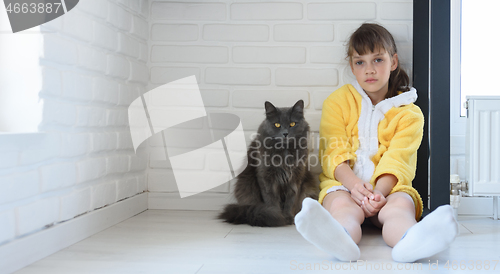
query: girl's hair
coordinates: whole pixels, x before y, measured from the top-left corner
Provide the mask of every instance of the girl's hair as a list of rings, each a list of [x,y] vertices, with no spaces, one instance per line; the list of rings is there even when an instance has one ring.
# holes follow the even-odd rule
[[[391,34],[383,27],[377,24],[363,23],[351,36],[348,43],[347,54],[350,63],[352,62],[352,58],[355,50],[358,54],[362,55],[381,50],[387,51],[391,57],[397,53],[397,47]],[[398,91],[405,92],[409,90],[409,78],[406,72],[400,68],[399,59],[398,60],[397,68],[390,73],[388,92],[385,98],[390,98],[398,95]]]

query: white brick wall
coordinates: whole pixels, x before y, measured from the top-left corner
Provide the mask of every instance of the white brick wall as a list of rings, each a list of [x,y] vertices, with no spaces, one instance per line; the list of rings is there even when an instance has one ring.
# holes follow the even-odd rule
[[[75,184],[77,180],[76,177],[76,166],[74,162],[62,162],[60,163],[53,163],[55,164],[41,166],[39,169],[39,173],[41,186],[41,192],[47,192],[51,190],[59,189],[70,186]]]
[[[228,55],[229,51],[227,47],[205,46],[154,46],[151,50],[151,62],[170,63],[228,63]]]
[[[313,132],[318,132],[323,100],[332,92],[341,86],[352,81],[353,77],[345,57],[345,40],[361,23],[377,21],[387,27],[393,34],[400,50],[400,59],[405,67],[411,68],[412,58],[412,0],[314,1],[309,0],[269,1],[250,0],[242,1],[221,0],[215,1],[183,1],[153,0],[151,8],[150,56],[151,80],[150,89],[171,81],[195,74],[199,84],[203,100],[209,112],[226,112],[238,115],[241,119],[247,138],[255,131],[264,118],[264,102],[268,100],[280,107],[292,106],[299,98],[305,101],[307,118]],[[178,192],[169,161],[161,160],[162,149],[149,154],[148,188],[150,192]],[[193,170],[210,170],[211,157],[201,157],[186,164]],[[162,141],[153,137],[150,143],[156,150],[162,146]],[[227,193],[229,189],[224,185],[210,191]]]
[[[265,42],[269,41],[270,28],[268,25],[258,24],[207,24],[203,25],[203,29],[202,36],[205,41],[222,41],[247,42]],[[178,29],[180,30],[175,30],[176,36],[180,38],[182,30]],[[175,41],[173,36],[170,41]],[[153,33],[153,37],[158,34]],[[176,41],[182,41],[181,39]]]
[[[91,186],[91,208],[97,209],[109,204],[116,202],[116,183],[113,181],[109,182],[107,182]]]
[[[198,25],[194,24],[154,24],[152,26],[150,39],[153,41],[195,41],[198,39],[199,31]]]
[[[85,188],[78,190],[73,191],[70,193],[61,197],[60,200],[60,205],[59,220],[63,221],[71,219],[78,215],[83,214],[91,210],[90,205],[91,200],[90,191],[90,187],[85,187]]]
[[[325,68],[327,69],[311,68],[277,68],[276,71],[276,85],[279,86],[337,86],[339,81],[338,80],[338,73],[337,69]]]
[[[14,146],[0,146],[0,244],[116,202],[147,189],[151,192],[178,192],[168,161],[156,161],[147,144],[134,153],[128,127],[126,110],[129,104],[141,94],[155,87],[187,76],[196,75],[204,102],[208,111],[233,113],[241,118],[247,138],[254,132],[264,118],[263,102],[269,100],[278,106],[290,106],[301,98],[306,104],[306,117],[314,133],[318,131],[322,102],[329,93],[353,79],[344,56],[345,38],[364,21],[377,21],[393,32],[398,44],[404,67],[411,68],[412,32],[412,0],[313,1],[305,0],[277,1],[242,1],[220,0],[215,1],[123,0],[85,0],[69,13],[42,26],[43,46],[41,50],[42,79],[39,95],[44,105],[40,134],[11,140]],[[209,156],[192,163],[194,169],[211,168]],[[210,190],[214,193],[229,193],[229,183]]]
[[[274,40],[280,42],[334,42],[334,25],[332,24],[324,25],[326,24],[280,24],[274,26]]]
[[[305,63],[306,57],[306,49],[302,47],[269,47],[235,46],[232,51],[233,57],[233,62],[242,64],[247,63],[272,64],[301,64]]]
[[[206,69],[205,74],[205,82],[209,84],[237,85],[245,85],[252,86],[256,85],[261,86],[266,86],[271,84],[271,71],[268,67],[258,68],[249,68],[227,67],[211,67]]]
[[[231,20],[299,20],[303,18],[303,3],[231,3],[230,8]]]
[[[38,93],[43,106],[42,120],[38,130],[42,133],[30,134],[0,135],[0,245],[58,223],[135,195],[146,190],[147,155],[143,149],[139,150],[137,156],[132,147],[128,125],[127,106],[146,89],[149,81],[149,70],[147,65],[149,30],[149,0],[118,1],[114,0],[84,0],[67,14],[41,26],[42,47],[40,52],[41,78]]]
[[[153,20],[182,20],[205,21],[220,21],[226,19],[226,3],[214,3],[192,4],[197,2],[185,3],[171,3],[160,1],[153,1],[151,9],[151,16]]]
[[[309,20],[374,20],[378,19],[376,13],[377,15],[377,4],[382,5],[384,1],[361,2],[345,1],[346,2],[332,3],[310,3],[307,5],[308,15]],[[403,18],[403,20],[409,20],[408,16],[407,18]],[[394,12],[398,12],[395,9]]]
[[[20,206],[15,209],[16,215],[16,223],[17,227],[16,232],[17,235],[25,235],[29,233],[34,232],[41,229],[45,226],[49,225],[53,225],[58,220],[59,210],[61,208],[60,203],[60,198],[56,197],[50,197],[52,198],[39,199],[30,203]]]

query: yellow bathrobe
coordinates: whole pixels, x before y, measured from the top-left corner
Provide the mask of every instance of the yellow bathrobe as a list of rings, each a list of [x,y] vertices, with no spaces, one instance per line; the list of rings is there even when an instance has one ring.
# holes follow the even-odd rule
[[[374,188],[378,177],[384,174],[392,174],[399,180],[390,193],[399,192],[404,192],[410,195],[414,201],[416,212],[415,218],[418,222],[422,214],[423,206],[421,197],[412,186],[412,181],[415,176],[417,157],[417,152],[423,136],[424,117],[419,107],[413,104],[417,98],[417,91],[413,88],[394,97],[386,99],[374,106],[369,98],[358,83],[355,81],[351,84],[345,85],[334,92],[324,101],[320,126],[320,140],[319,155],[322,167],[319,201],[321,204],[329,188],[342,185],[334,176],[335,169],[341,163],[349,160],[349,165],[357,176],[365,182],[370,182]]]

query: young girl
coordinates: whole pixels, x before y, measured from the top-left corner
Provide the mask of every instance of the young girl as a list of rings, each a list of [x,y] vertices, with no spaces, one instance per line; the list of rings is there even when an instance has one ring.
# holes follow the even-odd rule
[[[396,46],[392,35],[382,26],[375,24],[363,24],[350,37],[347,54],[352,71],[357,80],[350,84],[345,85],[334,92],[324,101],[320,129],[320,156],[322,167],[319,202],[308,198],[303,201],[303,208],[295,217],[296,228],[306,240],[340,260],[346,261],[357,260],[361,254],[357,245],[362,237],[361,225],[366,217],[381,228],[384,241],[393,248],[392,257],[397,262],[411,262],[431,256],[447,248],[458,234],[458,224],[449,205],[439,207],[419,222],[423,208],[421,197],[411,185],[416,169],[417,150],[422,140],[424,120],[421,110],[414,103],[417,98],[416,90],[409,87],[409,78],[399,65]]]

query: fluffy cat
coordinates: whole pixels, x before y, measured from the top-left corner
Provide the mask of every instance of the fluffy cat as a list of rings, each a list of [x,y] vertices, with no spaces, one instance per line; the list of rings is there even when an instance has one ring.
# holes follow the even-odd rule
[[[227,205],[218,217],[229,223],[238,224],[248,224],[254,226],[281,226],[293,224],[294,216],[301,210],[302,200],[307,197],[317,199],[319,192],[318,184],[308,168],[308,153],[307,142],[309,127],[303,116],[304,101],[299,100],[292,108],[277,108],[269,102],[265,101],[266,118],[258,128],[257,135],[250,145],[247,152],[248,164],[246,168],[237,178],[234,194],[238,203]]]

